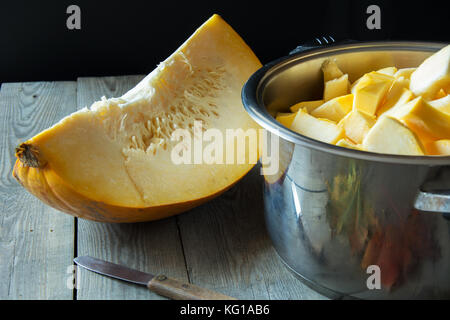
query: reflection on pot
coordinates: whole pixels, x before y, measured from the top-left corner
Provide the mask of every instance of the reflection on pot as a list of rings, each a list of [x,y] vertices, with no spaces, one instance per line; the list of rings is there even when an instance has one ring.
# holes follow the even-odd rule
[[[428,259],[436,260],[440,255],[439,248],[434,237],[435,231],[434,220],[427,220],[418,211],[413,209],[409,215],[402,215],[395,206],[395,199],[391,199],[389,194],[384,194],[386,188],[379,190],[390,204],[390,211],[384,211],[376,216],[373,206],[369,203],[364,203],[362,196],[364,192],[360,179],[361,175],[354,163],[350,162],[349,171],[347,176],[340,175],[335,177],[329,187],[330,199],[327,214],[328,221],[333,232],[333,236],[344,235],[348,238],[349,244],[353,254],[361,257],[361,268],[365,270],[372,265],[378,266],[381,273],[381,283],[388,291],[395,287],[401,285],[416,268],[420,261]],[[395,220],[396,224],[385,224],[390,220]],[[394,215],[397,219],[389,219],[389,215]]]
[[[421,212],[414,209],[414,201],[420,186],[430,176],[430,166],[422,166],[377,162],[338,156],[291,143],[282,139],[280,143],[280,171],[274,175],[265,177],[264,193],[266,226],[277,252],[288,267],[298,276],[319,291],[331,297],[349,296],[359,298],[381,299],[390,298],[435,298],[450,297],[450,223],[442,214]],[[369,266],[378,266],[380,271],[381,290],[370,290],[367,285]]]
[[[448,216],[450,209],[450,184],[439,177],[439,172],[450,178],[450,157],[418,157],[371,153],[341,148],[306,137],[284,127],[272,117],[278,112],[284,112],[299,101],[317,100],[323,93],[323,77],[321,66],[326,59],[334,59],[352,83],[365,73],[391,66],[399,68],[416,67],[434,52],[442,48],[445,44],[421,42],[386,42],[352,43],[326,46],[294,54],[269,63],[252,75],[243,88],[242,95],[244,106],[251,117],[266,130],[279,138],[279,171],[273,175],[265,175],[264,194],[266,226],[274,246],[284,263],[302,280],[328,296],[380,299],[450,298],[450,220]],[[379,266],[381,289],[368,288],[369,266]]]

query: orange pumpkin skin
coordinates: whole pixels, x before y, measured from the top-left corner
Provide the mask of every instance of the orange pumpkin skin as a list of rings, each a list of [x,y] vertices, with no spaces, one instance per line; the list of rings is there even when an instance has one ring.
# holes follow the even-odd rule
[[[216,193],[206,197],[185,202],[151,207],[134,208],[115,206],[92,200],[80,194],[61,180],[55,172],[50,168],[48,164],[41,168],[35,168],[24,165],[20,159],[16,159],[12,174],[15,179],[27,190],[46,204],[56,209],[76,217],[100,222],[119,223],[130,223],[157,220],[175,215],[198,206],[218,196],[233,186],[235,183]]]

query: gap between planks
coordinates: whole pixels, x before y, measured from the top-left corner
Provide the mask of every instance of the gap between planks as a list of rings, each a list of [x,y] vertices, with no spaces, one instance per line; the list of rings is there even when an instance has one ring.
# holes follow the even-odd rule
[[[101,223],[78,219],[77,248],[77,255],[89,255],[140,270],[155,274],[164,273],[169,276],[188,282],[187,270],[184,259],[176,219],[175,217],[148,223],[124,224]],[[98,275],[80,268],[81,285],[76,294],[77,300],[92,299],[166,299],[150,292],[146,288]],[[106,77],[98,78],[78,78],[77,103],[78,109],[89,106],[103,96],[109,97],[118,97],[133,87],[145,76]]]
[[[134,224],[114,224],[100,223],[73,218],[73,249],[70,256],[89,255],[152,273],[161,273],[233,296],[240,299],[322,299],[323,297],[301,283],[284,267],[272,248],[263,223],[261,178],[259,168],[255,168],[237,185],[220,197],[181,215],[153,222]],[[72,292],[72,299],[164,299],[145,288],[98,275],[80,268],[78,272],[81,286]],[[76,94],[75,103],[77,109],[90,105],[102,96],[111,97],[119,96],[135,85],[144,76],[125,76],[123,77],[79,78],[76,83],[75,90]],[[58,213],[54,213],[58,216],[71,217]],[[45,211],[53,210],[45,207]]]
[[[3,83],[0,92],[0,199],[2,204],[0,208],[0,274],[0,299],[72,299],[72,290],[66,286],[68,277],[67,270],[72,263],[73,247],[73,238],[66,235],[72,235],[74,226],[73,219],[44,204],[23,189],[13,178],[11,173],[15,161],[14,150],[18,143],[27,139],[52,125],[67,114],[76,111],[76,82],[34,82],[32,83]]]
[[[135,225],[136,237],[141,237],[148,246],[132,254],[110,244],[116,242],[123,243],[128,236],[129,229],[112,224],[103,224],[99,226],[95,223],[79,220],[78,239],[78,255],[89,254],[94,256],[154,273],[161,273],[242,299],[318,299],[322,297],[298,281],[282,264],[272,247],[264,226],[262,214],[262,183],[259,168],[255,168],[246,177],[230,190],[221,196],[199,207],[177,216],[158,221]],[[78,108],[89,105],[104,95],[108,97],[117,97],[133,87],[140,79],[139,77],[108,77],[104,78],[78,78]],[[83,294],[79,290],[77,297],[83,299],[92,297],[98,299],[118,297],[111,286],[120,286],[123,291],[130,285],[92,275],[82,276],[87,280],[82,282],[82,290],[84,285],[88,285],[89,291]],[[158,238],[149,238],[147,227],[157,234]],[[98,250],[98,243],[104,243],[103,250]],[[148,298],[148,293],[144,293],[137,298]],[[138,264],[138,259],[145,260],[143,264]],[[160,247],[155,245],[155,241],[160,243]],[[137,251],[134,246],[130,251]],[[150,298],[160,298],[154,295]],[[100,290],[95,288],[108,288]],[[89,235],[90,242],[86,239]]]

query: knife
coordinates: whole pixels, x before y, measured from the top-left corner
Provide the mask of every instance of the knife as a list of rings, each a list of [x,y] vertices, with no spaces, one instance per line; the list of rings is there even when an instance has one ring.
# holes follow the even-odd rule
[[[156,276],[151,274],[136,270],[120,265],[88,256],[81,256],[74,259],[74,262],[78,265],[86,269],[103,275],[141,285],[147,286],[148,289],[162,296],[178,300],[236,300],[236,299],[219,293],[171,278],[161,274]]]

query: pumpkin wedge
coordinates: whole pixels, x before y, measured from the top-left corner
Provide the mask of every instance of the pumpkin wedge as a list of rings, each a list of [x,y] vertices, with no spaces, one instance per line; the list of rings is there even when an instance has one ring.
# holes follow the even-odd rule
[[[190,143],[186,135],[174,140],[174,134],[179,129],[190,134],[195,144],[194,138],[211,128],[225,137],[227,130],[234,129],[237,139],[244,137],[248,129],[258,130],[258,125],[246,114],[241,101],[241,88],[250,75],[262,66],[260,61],[236,32],[219,15],[213,15],[178,49],[132,89],[119,98],[102,99],[91,106],[74,113],[20,145],[16,150],[17,160],[12,174],[27,190],[52,207],[81,218],[106,222],[134,222],[156,220],[185,211],[209,200],[223,192],[242,178],[256,164],[250,161],[229,163],[225,162],[205,163],[192,156],[192,162],[174,162],[174,150],[184,157],[189,150]],[[234,154],[236,159],[257,159],[259,155],[258,148],[236,148],[231,140],[223,139],[222,150],[214,149],[227,154]]]

